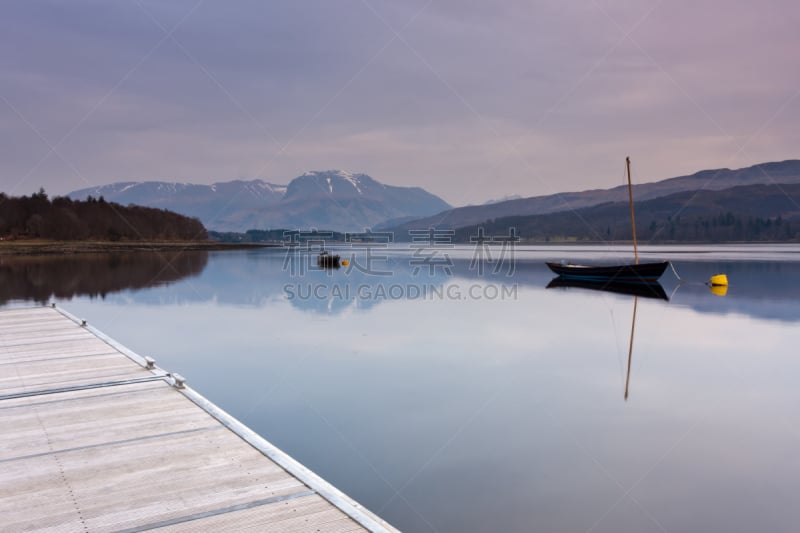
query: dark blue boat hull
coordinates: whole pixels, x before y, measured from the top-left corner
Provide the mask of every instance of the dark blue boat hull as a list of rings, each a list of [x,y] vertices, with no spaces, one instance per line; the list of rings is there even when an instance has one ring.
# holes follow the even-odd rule
[[[599,282],[628,283],[649,283],[657,281],[669,264],[668,261],[653,263],[645,263],[626,265],[596,266],[566,264],[547,262],[547,266],[555,273],[565,279]]]

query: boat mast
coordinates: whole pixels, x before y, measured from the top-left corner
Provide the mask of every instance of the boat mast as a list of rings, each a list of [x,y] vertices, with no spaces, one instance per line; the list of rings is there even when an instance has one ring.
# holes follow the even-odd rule
[[[639,264],[638,255],[635,220],[632,193],[631,177],[630,168],[630,158],[626,156],[626,165],[628,188],[630,209],[631,217],[632,231],[633,241],[635,260],[635,264]]]

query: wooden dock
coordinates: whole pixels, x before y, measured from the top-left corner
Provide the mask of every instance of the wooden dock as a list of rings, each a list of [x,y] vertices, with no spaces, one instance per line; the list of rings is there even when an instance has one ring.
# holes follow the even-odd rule
[[[58,308],[0,309],[0,531],[67,531],[90,532],[117,531],[312,531],[316,532],[397,531],[181,382],[180,376],[171,374]]]

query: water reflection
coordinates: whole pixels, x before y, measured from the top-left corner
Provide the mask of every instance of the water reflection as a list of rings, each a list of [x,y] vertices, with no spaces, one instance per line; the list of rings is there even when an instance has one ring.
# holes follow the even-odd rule
[[[629,389],[631,370],[631,366],[633,350],[635,329],[636,318],[638,303],[638,296],[635,296],[632,317],[631,329],[629,343],[628,358],[624,396],[624,400],[627,401],[629,394]]]
[[[547,284],[546,288],[575,288],[609,292],[611,293],[620,294],[665,300],[670,300],[660,283],[656,282],[648,283],[618,283],[602,281],[573,280],[560,277],[555,277]]]
[[[753,260],[700,261],[681,261],[675,263],[681,277],[689,282],[679,287],[672,298],[672,304],[684,305],[703,313],[724,314],[737,313],[764,319],[795,322],[800,320],[800,315],[796,303],[800,298],[800,285],[796,281],[800,276],[800,262]],[[720,297],[723,291],[712,291],[705,283],[713,274],[726,273],[730,284],[724,291],[724,298]]]
[[[554,280],[543,261],[555,259],[553,252],[520,250],[515,261],[513,275],[488,269],[482,273],[475,268],[470,250],[451,249],[449,270],[414,269],[408,250],[390,250],[373,270],[345,267],[336,270],[310,269],[294,276],[286,267],[286,253],[280,250],[173,253],[99,254],[58,257],[0,257],[0,304],[15,300],[45,302],[51,298],[67,299],[81,295],[101,297],[128,289],[140,289],[176,281],[171,291],[139,291],[124,297],[143,304],[215,302],[224,305],[261,307],[276,301],[288,302],[293,308],[312,314],[332,316],[355,310],[365,312],[390,302],[452,300],[463,301],[514,298],[514,290],[542,290],[547,286],[564,285]],[[800,262],[756,260],[746,253],[742,260],[684,259],[679,256],[674,263],[682,278],[691,282],[682,285],[672,276],[666,274],[660,283],[636,292],[640,296],[651,296],[671,305],[684,306],[703,313],[721,314],[738,313],[760,318],[794,322],[800,320],[796,303],[800,298]],[[715,297],[703,283],[718,272],[725,272],[731,281],[725,298]],[[624,298],[627,289],[614,287],[609,297]],[[355,264],[364,264],[363,258],[356,257]],[[186,278],[191,278],[191,283],[179,283]],[[566,292],[574,292],[572,283]]]
[[[52,299],[70,299],[77,296],[84,296],[105,298],[108,294],[130,289],[138,289],[171,283],[187,277],[200,276],[208,263],[208,252],[197,251],[193,252],[82,254],[59,256],[0,256],[0,305],[17,300],[45,303]]]
[[[557,288],[566,289],[571,288],[584,289],[633,296],[633,308],[628,346],[628,355],[623,400],[628,401],[629,394],[636,319],[639,297],[661,300],[670,300],[659,282],[645,283],[617,283],[605,281],[593,281],[568,279],[559,276],[552,279],[547,285],[548,289]]]
[[[307,313],[332,316],[355,310],[365,312],[385,304],[402,300],[434,301],[514,298],[513,290],[536,290],[565,284],[554,280],[543,261],[554,259],[554,252],[520,250],[515,260],[513,273],[476,270],[470,250],[450,250],[449,269],[414,269],[409,251],[388,249],[380,264],[371,270],[349,266],[334,270],[311,268],[295,276],[286,266],[286,252],[279,250],[174,253],[88,254],[58,257],[0,257],[0,305],[13,300],[44,302],[51,298],[69,299],[81,295],[100,297],[128,289],[138,289],[175,282],[191,276],[192,283],[175,283],[170,292],[138,291],[132,298],[141,303],[159,305],[168,300],[174,303],[209,302],[239,306],[263,306],[276,301],[288,302],[292,307]],[[800,320],[795,303],[800,299],[800,262],[726,259],[722,260],[677,257],[676,267],[685,285],[669,274],[657,284],[636,292],[640,296],[647,296],[704,313],[721,314],[738,313],[760,318],[793,322]],[[714,297],[703,282],[718,272],[726,272],[731,282],[725,298]],[[629,288],[608,286],[610,297],[624,297]],[[354,265],[365,264],[364,257],[355,256]],[[317,257],[313,255],[308,258],[315,265]],[[339,252],[351,259],[351,252]],[[575,283],[565,290],[571,293]],[[662,258],[675,259],[666,254]]]
[[[206,268],[195,277],[144,290],[111,294],[105,299],[76,298],[66,306],[124,344],[189,378],[189,384],[341,489],[404,531],[500,531],[509,532],[546,531],[759,531],[768,518],[770,531],[794,531],[800,518],[796,506],[782,504],[798,494],[797,435],[798,373],[800,263],[744,256],[672,257],[682,278],[698,283],[681,285],[669,301],[601,291],[545,289],[552,276],[543,261],[564,258],[560,251],[519,249],[514,275],[470,269],[472,250],[452,250],[452,273],[420,271],[415,276],[410,251],[388,251],[387,277],[344,268],[334,272],[311,271],[294,277],[285,268],[281,250],[211,252]],[[516,300],[457,298],[446,290],[517,285]],[[407,292],[378,298],[378,287],[413,284],[443,290],[444,298],[423,299]],[[728,274],[731,285],[726,298],[715,297],[702,282],[720,271]],[[319,285],[320,297],[288,298],[286,284]],[[679,282],[668,273],[661,282],[668,295]],[[353,291],[365,285],[370,295]]]

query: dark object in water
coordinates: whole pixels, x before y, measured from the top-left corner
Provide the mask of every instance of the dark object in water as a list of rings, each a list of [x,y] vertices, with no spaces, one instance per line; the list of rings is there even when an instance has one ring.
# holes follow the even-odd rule
[[[551,262],[546,263],[551,270],[563,278],[575,280],[612,283],[651,283],[657,281],[670,263],[665,261],[663,262],[608,266],[593,266],[566,264]]]
[[[326,251],[322,251],[318,256],[317,261],[318,266],[325,268],[340,268],[340,256],[331,254]]]
[[[657,281],[651,282],[627,283],[618,283],[606,281],[593,281],[567,278],[559,276],[553,279],[549,282],[546,288],[561,288],[570,287],[602,291],[656,299],[669,300],[669,299],[662,286]]]
[[[628,192],[635,263],[631,265],[598,266],[563,264],[547,262],[547,266],[555,273],[565,279],[596,282],[617,283],[649,283],[656,282],[670,262],[646,263],[640,265],[638,254],[630,165],[630,158],[626,156],[626,168]]]

